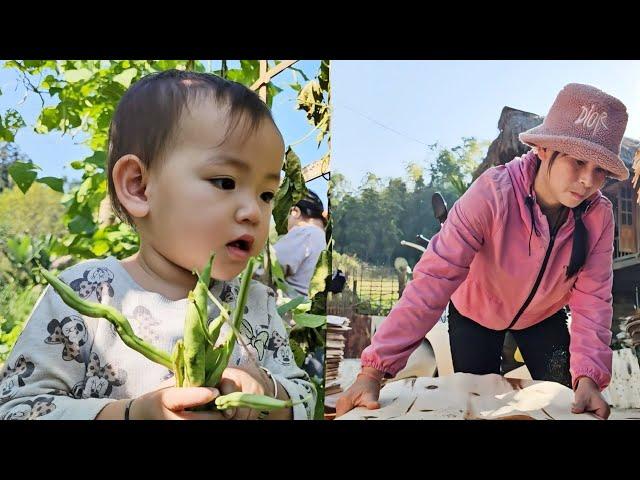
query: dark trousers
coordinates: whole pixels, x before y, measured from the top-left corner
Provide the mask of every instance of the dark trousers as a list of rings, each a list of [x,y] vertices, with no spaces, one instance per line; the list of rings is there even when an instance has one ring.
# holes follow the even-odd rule
[[[534,380],[555,381],[571,388],[571,378],[569,370],[569,333],[567,325],[567,316],[565,310],[561,310],[539,323],[528,328],[520,330],[510,330],[519,348],[526,365]],[[460,314],[452,303],[450,303],[448,320],[450,344],[454,371],[477,374],[501,373],[501,358],[506,330],[491,330]]]

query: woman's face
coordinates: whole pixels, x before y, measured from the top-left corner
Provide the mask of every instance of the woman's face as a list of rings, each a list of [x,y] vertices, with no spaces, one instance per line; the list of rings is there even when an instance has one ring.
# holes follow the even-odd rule
[[[548,167],[553,153],[551,149],[538,148],[538,155],[541,160],[541,166],[539,172],[546,180],[547,192],[551,198],[547,199],[547,203],[554,204],[561,204],[570,208],[574,208],[604,185],[606,178],[607,172],[593,161],[589,160],[583,160],[561,153],[556,157],[549,172]]]

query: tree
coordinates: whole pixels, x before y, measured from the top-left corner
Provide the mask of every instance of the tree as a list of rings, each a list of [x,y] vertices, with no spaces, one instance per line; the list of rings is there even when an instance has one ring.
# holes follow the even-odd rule
[[[400,245],[401,240],[415,241],[418,234],[431,238],[441,227],[432,212],[431,197],[437,191],[442,193],[448,205],[452,205],[466,189],[471,174],[477,165],[477,160],[485,143],[481,143],[472,138],[463,138],[463,144],[450,149],[438,149],[437,145],[432,147],[437,153],[435,161],[428,167],[429,183],[425,183],[424,174],[426,169],[418,164],[408,164],[404,176],[383,180],[370,172],[363,178],[360,188],[355,192],[345,189],[346,181],[342,176],[335,182],[339,187],[340,201],[332,205],[332,215],[334,222],[334,233],[339,251],[376,265],[391,265],[396,257],[405,257],[411,265],[416,263],[421,255],[419,251]]]
[[[19,147],[15,143],[7,142],[0,142],[0,193],[6,188],[13,186],[9,173],[9,168],[17,161],[26,163],[31,161],[27,155],[20,151]]]
[[[330,182],[329,189],[331,193],[331,197],[332,207],[336,207],[344,198],[351,190],[351,185],[343,174],[335,172],[332,172]]]
[[[429,166],[430,176],[430,186],[441,189],[452,188],[457,192],[459,196],[463,194],[471,183],[472,174],[477,167],[481,156],[484,150],[488,146],[488,142],[478,142],[474,137],[462,137],[463,144],[450,149],[444,148],[439,148],[437,143],[429,148],[436,153],[436,160]]]
[[[4,231],[5,235],[12,236],[25,233],[30,236],[36,236],[48,234],[59,237],[66,230],[62,220],[64,213],[64,207],[61,202],[63,195],[42,184],[34,184],[26,194],[22,193],[17,186],[0,191],[0,228]]]

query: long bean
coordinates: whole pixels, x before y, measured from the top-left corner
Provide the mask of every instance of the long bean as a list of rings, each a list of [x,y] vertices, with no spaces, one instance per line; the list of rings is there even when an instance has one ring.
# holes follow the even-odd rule
[[[135,335],[131,326],[125,316],[113,307],[94,302],[87,301],[79,297],[73,289],[57,277],[45,269],[40,266],[40,270],[45,279],[60,296],[65,303],[79,312],[84,315],[95,318],[104,318],[114,325],[118,334],[125,344],[152,361],[160,364],[172,370],[172,361],[169,355],[165,352],[154,347]]]
[[[255,262],[255,258],[250,258],[243,273],[239,292],[234,310],[233,321],[234,329],[230,332],[228,337],[224,343],[221,358],[219,362],[215,367],[213,371],[207,373],[207,377],[205,382],[207,386],[216,386],[220,381],[223,372],[227,365],[235,344],[236,336],[234,330],[238,330],[240,326],[243,317],[244,309],[247,300],[249,287],[252,277]]]
[[[244,408],[250,408],[258,410],[273,410],[290,407],[310,400],[311,396],[295,401],[288,400],[288,401],[277,399],[264,395],[252,394],[240,392],[235,392],[215,398],[215,403],[219,410],[237,407]]]
[[[199,387],[204,385],[205,381],[205,351],[206,341],[205,336],[200,319],[200,313],[197,306],[194,293],[190,292],[188,298],[187,311],[184,326],[184,349],[183,353],[185,373],[184,385],[190,387]]]

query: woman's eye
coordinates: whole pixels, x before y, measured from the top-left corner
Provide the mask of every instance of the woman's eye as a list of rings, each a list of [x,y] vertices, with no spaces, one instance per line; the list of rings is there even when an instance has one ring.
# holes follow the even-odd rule
[[[585,161],[580,160],[576,160],[577,165],[581,166],[585,165]]]
[[[214,178],[216,179],[211,179],[210,182],[217,188],[224,190],[231,190],[235,188],[235,182],[233,179],[229,178]]]
[[[266,203],[270,203],[273,199],[274,198],[274,194],[271,192],[266,192],[262,194],[261,197]]]

